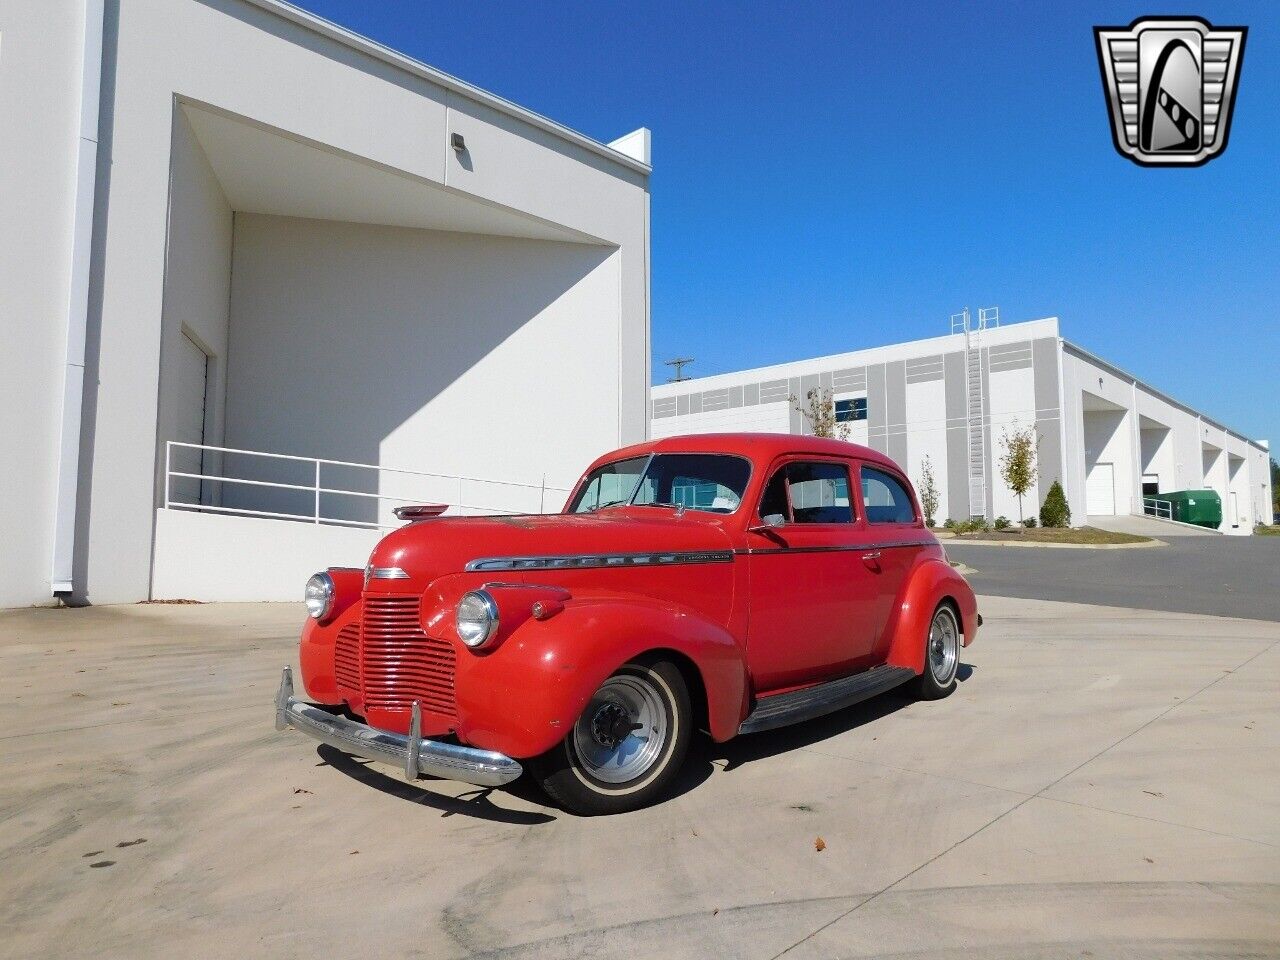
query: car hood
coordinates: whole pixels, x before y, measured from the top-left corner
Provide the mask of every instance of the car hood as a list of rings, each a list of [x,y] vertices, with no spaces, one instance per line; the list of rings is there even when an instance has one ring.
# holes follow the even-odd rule
[[[678,516],[671,508],[649,507],[604,509],[598,513],[440,518],[418,521],[390,533],[377,544],[370,557],[370,567],[403,570],[416,587],[446,574],[462,572],[470,562],[506,558],[571,558],[729,550],[732,542],[723,525],[725,516],[690,510]]]

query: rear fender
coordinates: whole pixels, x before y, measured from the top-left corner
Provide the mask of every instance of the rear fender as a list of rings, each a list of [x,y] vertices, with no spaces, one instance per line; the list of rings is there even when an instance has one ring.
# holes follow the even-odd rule
[[[967,647],[976,636],[978,622],[975,597],[967,581],[944,560],[928,556],[912,570],[886,629],[890,639],[887,661],[891,665],[908,667],[918,674],[924,671],[925,641],[929,623],[939,604],[948,599],[954,602],[959,614],[963,634],[962,645]]]
[[[460,651],[456,688],[460,722],[458,733],[468,743],[519,758],[543,753],[564,738],[601,684],[622,665],[645,654],[665,650],[675,651],[694,665],[705,689],[709,729],[716,741],[734,736],[747,706],[747,669],[741,645],[721,626],[689,610],[630,595],[574,596],[545,618],[527,617],[503,636],[499,647],[486,655]]]

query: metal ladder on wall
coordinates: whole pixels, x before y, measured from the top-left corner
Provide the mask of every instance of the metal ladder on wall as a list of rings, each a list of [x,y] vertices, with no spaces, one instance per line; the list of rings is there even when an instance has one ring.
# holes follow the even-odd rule
[[[952,333],[964,332],[965,338],[967,402],[968,466],[970,517],[985,517],[987,512],[986,503],[987,476],[986,433],[988,418],[986,395],[983,385],[982,352],[982,331],[989,326],[999,326],[998,307],[979,308],[977,322],[972,322],[968,308],[951,317]]]

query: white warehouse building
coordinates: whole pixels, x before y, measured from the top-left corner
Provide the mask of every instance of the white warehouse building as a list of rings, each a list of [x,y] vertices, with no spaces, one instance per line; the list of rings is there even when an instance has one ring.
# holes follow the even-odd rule
[[[1143,514],[1145,496],[1189,489],[1214,489],[1223,504],[1222,532],[1244,534],[1270,520],[1271,480],[1267,442],[1251,440],[1061,337],[1057,317],[1006,325],[969,320],[966,315],[947,336],[659,385],[652,389],[652,436],[724,431],[805,432],[806,419],[790,398],[802,401],[811,390],[832,393],[838,419],[850,426],[849,440],[890,455],[918,485],[927,457],[941,497],[937,521],[1020,516],[1017,498],[1000,479],[998,467],[1004,431],[1033,426],[1038,438],[1038,482],[1023,504],[1026,516],[1035,516],[1052,482],[1061,481],[1076,526],[1090,516]]]
[[[151,598],[294,599],[308,574],[329,564],[362,565],[396,502],[445,502],[472,511],[555,509],[582,468],[603,450],[644,439],[649,426],[649,132],[643,129],[604,144],[278,0],[6,0],[0,6],[0,312],[5,348],[0,354],[0,529],[0,608],[51,601],[128,602]]]

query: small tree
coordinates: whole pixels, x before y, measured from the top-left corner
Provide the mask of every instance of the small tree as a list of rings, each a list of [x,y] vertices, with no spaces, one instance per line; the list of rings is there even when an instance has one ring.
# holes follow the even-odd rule
[[[794,395],[789,398],[795,409],[804,417],[813,436],[844,440],[848,440],[850,432],[849,424],[836,421],[835,404],[831,390],[810,389],[806,394],[806,402],[802,405]]]
[[[921,507],[924,513],[927,527],[933,528],[935,524],[935,517],[939,504],[940,499],[930,458],[926,455],[922,460],[920,480],[918,487]]]
[[[1018,496],[1020,523],[1024,518],[1022,501],[1024,495],[1033,487],[1037,478],[1037,454],[1038,438],[1033,427],[1019,428],[1016,423],[1011,430],[1006,429],[1002,436],[1004,452],[999,461],[1000,474],[1006,486]]]
[[[1056,528],[1069,526],[1071,521],[1071,512],[1060,482],[1055,480],[1048,492],[1044,503],[1040,510],[1040,521],[1043,526]]]
[[[1275,458],[1270,458],[1270,465],[1272,488],[1273,513],[1280,514],[1280,465]]]

